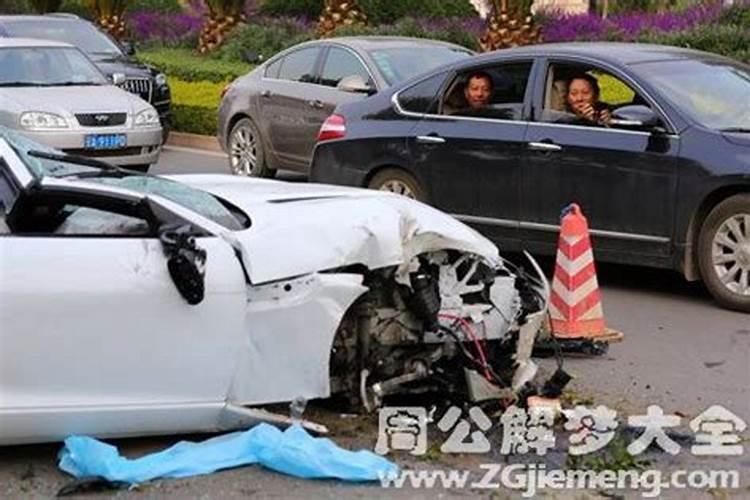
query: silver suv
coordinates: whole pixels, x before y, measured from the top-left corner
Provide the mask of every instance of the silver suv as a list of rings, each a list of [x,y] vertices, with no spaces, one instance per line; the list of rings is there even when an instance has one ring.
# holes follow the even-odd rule
[[[71,45],[50,41],[0,37],[0,124],[18,130],[30,138],[68,153],[99,158],[114,164],[145,170],[159,159],[162,129],[157,111],[144,100],[113,85],[81,51]]]

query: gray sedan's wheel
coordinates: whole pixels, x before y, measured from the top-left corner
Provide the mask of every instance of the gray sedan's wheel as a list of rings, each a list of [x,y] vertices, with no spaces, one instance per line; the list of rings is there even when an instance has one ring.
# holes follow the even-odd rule
[[[424,202],[426,198],[425,192],[416,178],[409,173],[403,170],[394,168],[387,168],[377,173],[371,180],[368,185],[369,188],[378,190],[387,191],[402,195],[409,198]]]
[[[725,307],[750,313],[750,194],[740,194],[731,197],[718,204],[708,215],[701,230],[698,247],[698,257],[702,276],[707,287],[716,300]]]
[[[262,141],[258,130],[254,123],[248,118],[243,118],[235,124],[230,133],[228,143],[228,150],[230,166],[232,173],[236,175],[259,177],[272,177],[277,173],[275,169],[268,168],[265,163],[265,159]]]

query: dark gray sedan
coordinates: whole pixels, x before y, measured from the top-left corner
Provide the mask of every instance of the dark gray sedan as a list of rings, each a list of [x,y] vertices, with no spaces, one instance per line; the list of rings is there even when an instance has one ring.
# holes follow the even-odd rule
[[[308,42],[297,45],[276,55],[244,76],[237,79],[226,89],[219,109],[218,138],[221,145],[228,153],[232,172],[239,175],[272,177],[278,168],[307,172],[321,125],[337,105],[359,100],[438,66],[472,56],[472,52],[460,46],[432,40],[396,37],[347,37]]]

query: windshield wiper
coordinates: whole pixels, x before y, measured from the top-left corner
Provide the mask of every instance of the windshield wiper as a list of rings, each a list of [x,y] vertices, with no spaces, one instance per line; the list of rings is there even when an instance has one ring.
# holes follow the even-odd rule
[[[0,87],[29,87],[38,86],[41,84],[38,82],[18,81],[15,81],[11,82],[0,82]]]
[[[71,81],[69,82],[58,82],[53,85],[56,86],[97,86],[102,85],[101,83],[91,82],[75,82]]]
[[[750,133],[750,128],[744,127],[732,127],[728,128],[720,129],[720,132],[733,133]]]
[[[36,150],[30,150],[26,153],[30,156],[37,158],[55,161],[60,161],[68,163],[81,165],[108,171],[118,171],[122,170],[118,167],[102,161],[91,158],[81,156],[62,153],[52,153]]]

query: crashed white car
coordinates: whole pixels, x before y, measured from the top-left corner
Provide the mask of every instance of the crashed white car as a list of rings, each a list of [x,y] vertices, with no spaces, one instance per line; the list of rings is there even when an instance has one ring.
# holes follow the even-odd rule
[[[546,309],[546,282],[540,274],[511,273],[493,244],[460,222],[428,206],[390,193],[310,184],[295,184],[222,175],[147,176],[83,158],[68,157],[0,128],[0,326],[0,444],[52,441],[77,433],[104,437],[226,430],[271,417],[250,407],[269,403],[343,395],[371,410],[390,394],[435,389],[477,400],[492,397],[509,399],[527,389],[534,372],[530,349]]]

